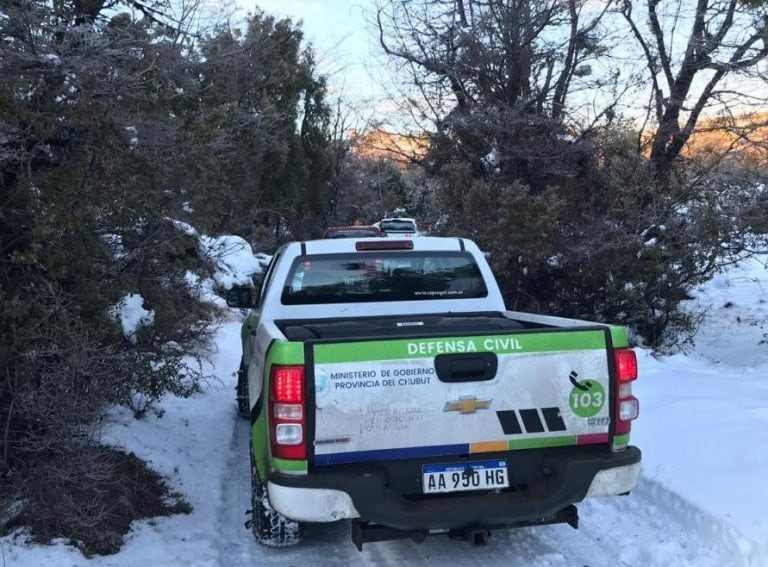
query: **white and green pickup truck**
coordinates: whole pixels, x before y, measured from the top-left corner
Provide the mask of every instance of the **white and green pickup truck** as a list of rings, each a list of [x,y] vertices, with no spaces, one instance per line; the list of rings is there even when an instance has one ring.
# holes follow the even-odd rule
[[[638,415],[638,400],[632,396],[631,383],[637,377],[637,364],[623,328],[568,319],[508,311],[488,264],[477,246],[465,238],[418,238],[408,239],[340,239],[289,243],[276,253],[259,288],[235,288],[227,295],[230,306],[252,309],[242,329],[243,356],[238,385],[238,407],[251,422],[252,528],[260,543],[273,546],[291,545],[300,539],[304,523],[352,519],[352,538],[360,550],[362,543],[407,537],[419,542],[429,535],[443,533],[483,544],[490,529],[566,522],[577,527],[576,504],[586,497],[624,494],[635,488],[640,470],[641,451],[629,444],[630,424]]]

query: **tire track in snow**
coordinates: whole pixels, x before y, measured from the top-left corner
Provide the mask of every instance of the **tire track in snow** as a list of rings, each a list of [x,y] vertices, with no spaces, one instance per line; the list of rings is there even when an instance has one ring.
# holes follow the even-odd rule
[[[624,525],[616,530],[621,536],[618,541],[629,538],[632,531],[631,519],[641,517],[650,528],[647,532],[656,539],[648,544],[657,546],[656,555],[660,555],[665,550],[670,553],[670,563],[683,564],[687,561],[694,565],[733,566],[761,567],[765,565],[766,549],[762,549],[725,521],[710,514],[654,480],[641,476],[638,486],[628,498],[594,499],[585,505],[585,510],[592,514],[608,501],[619,514],[618,519],[626,518]],[[631,545],[624,545],[625,550],[623,554],[626,563],[630,565],[642,563],[642,556],[633,555]],[[591,531],[589,525],[585,531]]]
[[[755,548],[731,528],[651,480],[643,478],[636,491],[625,497],[592,499],[580,505],[581,527],[578,531],[564,525],[494,531],[487,546],[473,547],[463,541],[454,541],[444,536],[433,536],[420,545],[407,540],[367,544],[360,554],[349,539],[349,521],[309,525],[303,542],[297,547],[285,549],[270,549],[259,546],[239,520],[239,509],[233,517],[230,511],[223,515],[221,566],[241,561],[245,564],[270,565],[420,565],[440,567],[447,565],[522,565],[534,567],[566,567],[579,566],[600,567],[666,567],[670,565],[704,567],[758,567],[760,563]],[[250,489],[247,466],[239,466],[240,472],[229,477],[228,496],[225,500],[236,504],[235,495],[241,500]],[[238,424],[233,446],[247,441],[247,427]]]
[[[564,525],[494,531],[489,545],[475,549],[465,542],[453,542],[442,536],[433,537],[420,546],[409,542],[387,542],[366,547],[365,565],[397,565],[413,563],[422,565],[467,564],[540,566],[641,567],[693,566],[698,567],[757,567],[763,564],[756,549],[729,526],[711,517],[680,497],[650,480],[643,479],[631,496],[593,499],[580,505],[581,528],[576,530]]]
[[[494,530],[487,546],[474,547],[463,541],[454,541],[442,535],[429,537],[422,545],[406,540],[368,544],[360,554],[351,542],[349,521],[308,525],[303,543],[293,548],[271,549],[259,545],[243,524],[246,520],[245,511],[250,508],[250,473],[248,459],[248,422],[236,416],[233,401],[232,412],[233,428],[227,470],[222,480],[222,500],[218,512],[219,565],[238,565],[416,565],[435,566],[472,564],[495,565],[524,565],[534,567],[566,567],[577,566],[602,567],[666,567],[670,565],[704,567],[757,567],[761,565],[757,548],[725,523],[708,515],[689,502],[655,482],[644,477],[630,496],[591,499],[579,505],[581,529],[575,530],[565,525],[547,526],[509,530]]]
[[[342,521],[329,524],[308,524],[303,542],[294,547],[278,549],[267,548],[257,543],[251,532],[243,525],[250,517],[244,513],[251,508],[251,484],[248,452],[249,432],[248,421],[237,416],[233,403],[234,422],[227,468],[229,472],[222,478],[222,492],[223,496],[218,515],[219,549],[219,563],[222,567],[232,565],[264,565],[279,564],[284,567],[288,565],[353,565],[359,561],[359,555],[349,539],[349,522]]]
[[[245,513],[251,508],[250,497],[250,468],[248,454],[248,422],[237,414],[233,393],[233,401],[231,405],[233,427],[226,472],[221,481],[222,500],[218,511],[219,553],[219,565],[259,565],[257,545],[249,529],[245,528],[244,524],[251,517]]]
[[[743,537],[721,521],[711,517],[680,497],[650,480],[643,479],[632,496],[592,499],[580,506],[582,526],[578,531],[564,525],[494,531],[488,546],[474,548],[464,541],[453,541],[444,536],[433,536],[421,545],[406,540],[366,545],[362,554],[358,554],[350,542],[347,529],[340,529],[336,541],[327,541],[304,559],[304,564],[315,564],[404,565],[414,564],[432,566],[472,564],[554,567],[588,566],[593,567],[666,567],[670,565],[704,567],[757,567],[761,564],[760,555]],[[342,552],[345,546],[352,554]]]

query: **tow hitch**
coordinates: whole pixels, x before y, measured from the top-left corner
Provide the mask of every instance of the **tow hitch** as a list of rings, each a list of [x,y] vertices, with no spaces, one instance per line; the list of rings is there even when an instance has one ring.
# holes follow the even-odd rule
[[[445,534],[452,539],[465,540],[474,546],[482,546],[487,544],[491,534],[490,529],[528,527],[565,523],[578,530],[578,511],[575,505],[570,505],[555,513],[540,519],[489,527],[481,527],[475,526],[457,529],[446,529],[428,530],[424,529],[404,530],[389,527],[357,519],[351,521],[351,534],[352,540],[358,551],[362,551],[363,544],[401,539],[410,539],[416,543],[422,543],[428,536]]]
[[[491,532],[489,529],[479,528],[466,528],[462,530],[450,530],[447,535],[450,539],[457,540],[465,540],[475,547],[485,546],[488,542],[491,536]]]
[[[401,539],[410,539],[416,543],[422,543],[429,534],[426,530],[402,530],[393,528],[354,519],[351,524],[351,534],[352,540],[359,552],[362,551],[363,544],[367,543],[396,540]]]

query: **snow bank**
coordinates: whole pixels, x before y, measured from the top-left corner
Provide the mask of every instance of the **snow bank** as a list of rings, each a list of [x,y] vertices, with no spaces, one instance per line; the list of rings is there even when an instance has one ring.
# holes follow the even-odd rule
[[[768,409],[768,285],[767,256],[758,256],[730,267],[696,290],[690,307],[707,309],[697,336],[693,353],[660,358],[639,350],[640,377],[633,387],[640,402],[640,417],[633,427],[632,441],[643,449],[643,473],[714,516],[721,518],[762,547],[768,542],[768,520],[763,512],[768,506]],[[752,551],[764,560],[761,564],[768,564],[768,547]]]
[[[198,238],[199,238],[199,234],[197,230],[189,224],[178,220],[168,218],[170,219],[166,219],[173,224],[175,228],[176,228],[185,234]]]
[[[706,311],[704,320],[695,338],[697,354],[714,364],[725,364],[739,368],[751,368],[768,364],[768,268],[768,255],[761,255],[741,262],[716,275],[713,279],[694,290],[695,300],[688,302],[691,308]]]
[[[155,321],[155,311],[143,309],[144,299],[140,294],[129,293],[120,300],[110,311],[111,316],[120,323],[124,336],[134,343],[136,342],[136,333],[143,327],[150,327]]]
[[[203,278],[192,272],[187,272],[185,279],[190,290],[204,300],[222,307],[226,306],[225,302],[216,292],[216,288],[227,290],[236,285],[252,285],[252,276],[262,272],[268,265],[272,257],[264,253],[254,253],[249,243],[241,237],[236,235],[226,235],[214,237],[199,233],[196,229],[189,224],[179,220],[167,219],[180,231],[197,239],[200,254],[209,261],[213,270],[213,276],[209,278]]]
[[[251,285],[251,275],[261,272],[266,263],[261,259],[255,256],[250,245],[242,237],[231,235],[211,237],[202,234],[199,238],[200,248],[202,252],[212,263],[214,267],[214,279],[217,285],[225,289],[229,289],[236,285]],[[270,258],[262,254],[262,258]]]

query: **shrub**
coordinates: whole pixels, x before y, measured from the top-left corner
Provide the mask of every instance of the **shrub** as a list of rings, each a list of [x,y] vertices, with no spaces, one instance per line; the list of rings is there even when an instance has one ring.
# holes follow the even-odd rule
[[[627,325],[647,344],[656,348],[690,341],[701,315],[680,308],[694,286],[708,279],[722,265],[749,252],[750,231],[764,222],[763,197],[758,186],[729,177],[682,175],[677,182],[661,187],[654,179],[646,158],[636,151],[627,132],[606,130],[579,149],[569,149],[571,162],[581,164],[568,175],[549,177],[551,184],[533,190],[515,174],[505,174],[501,157],[499,171],[492,172],[465,164],[448,163],[436,171],[442,182],[440,202],[448,217],[446,233],[472,236],[489,255],[508,307],[518,309]],[[547,176],[540,171],[535,177],[539,181]]]

